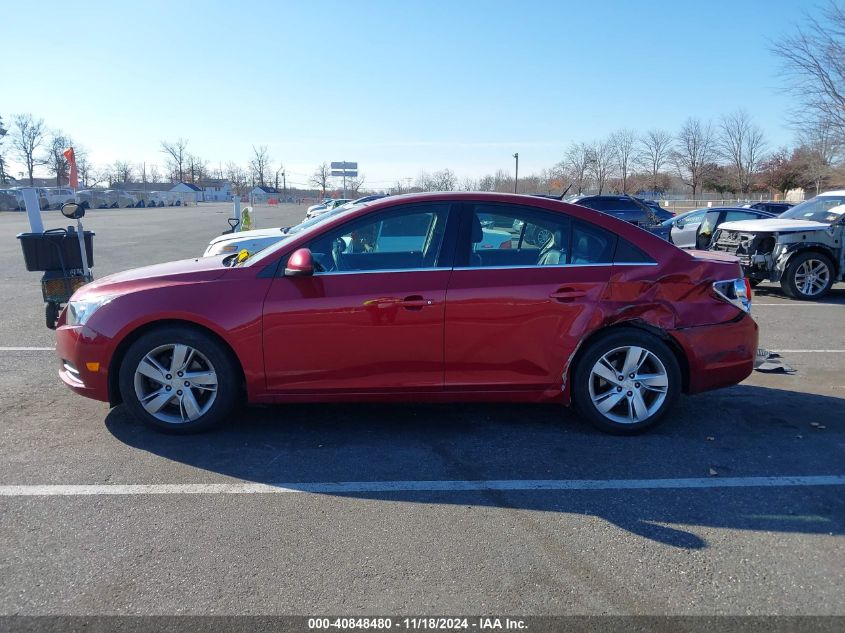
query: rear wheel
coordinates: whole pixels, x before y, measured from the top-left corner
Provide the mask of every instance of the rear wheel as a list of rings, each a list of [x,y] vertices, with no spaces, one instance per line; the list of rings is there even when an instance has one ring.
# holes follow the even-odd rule
[[[813,300],[822,298],[827,294],[833,284],[834,272],[833,265],[829,258],[819,253],[813,252],[807,252],[796,255],[788,265],[781,283],[782,290],[790,297],[801,300]]]
[[[649,333],[631,329],[625,329],[610,332],[593,341],[580,359],[574,375],[573,394],[578,409],[599,429],[616,434],[633,434],[641,432],[661,421],[681,392],[681,374],[677,359],[665,343]]]
[[[228,350],[214,338],[207,333],[187,327],[171,326],[154,330],[143,335],[129,348],[120,367],[119,384],[123,401],[137,418],[156,429],[176,433],[199,432],[213,427],[224,421],[236,404],[240,388],[239,371]]]

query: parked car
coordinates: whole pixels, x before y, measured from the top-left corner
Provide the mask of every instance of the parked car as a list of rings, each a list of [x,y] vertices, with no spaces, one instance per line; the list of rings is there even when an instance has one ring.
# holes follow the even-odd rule
[[[785,294],[795,299],[806,300],[820,299],[828,293],[834,282],[845,280],[845,249],[842,244],[845,237],[845,189],[825,193],[795,206],[778,217],[765,219],[723,223],[713,237],[711,249],[732,254],[740,258],[746,275],[756,282],[765,281],[779,282]]]
[[[35,188],[39,203],[40,210],[47,210],[50,206],[45,188]],[[23,190],[27,187],[14,187],[9,189],[18,200],[19,204],[19,210],[25,210],[25,204],[23,198]]]
[[[659,223],[669,219],[673,218],[674,214],[668,210],[662,207],[658,201],[636,197],[634,199],[651,208],[654,212]]]
[[[650,227],[658,225],[664,218],[659,218],[651,207],[630,196],[622,195],[594,195],[577,197],[571,201],[579,205],[609,214],[627,222],[644,227]]]
[[[43,189],[48,204],[48,208],[57,209],[61,208],[62,205],[69,202],[75,202],[75,195],[73,190],[69,188],[64,188],[59,187],[55,188],[47,188]]]
[[[306,211],[306,219],[307,219],[328,211],[343,204],[354,202],[354,200],[348,199],[324,199],[322,203],[309,206]]]
[[[713,233],[723,222],[774,217],[773,214],[748,208],[715,207],[698,209],[685,213],[664,222],[661,226],[669,226],[668,234],[661,230],[660,235],[680,248],[697,249],[705,249],[709,246]]]
[[[223,254],[238,253],[245,250],[252,254],[267,247],[319,222],[339,214],[346,210],[340,206],[329,212],[303,221],[291,227],[281,227],[226,233],[212,239],[205,251],[204,256],[211,256]]]
[[[110,204],[104,190],[90,189],[88,190],[81,190],[76,193],[76,201],[83,207],[87,209],[97,209],[108,208]]]
[[[121,402],[139,419],[156,428],[176,432],[199,431],[225,421],[240,398],[263,403],[382,400],[552,402],[577,405],[585,417],[603,430],[619,433],[641,432],[664,417],[682,391],[694,393],[738,383],[751,373],[757,349],[758,327],[749,314],[751,297],[736,259],[713,253],[687,253],[630,224],[583,207],[529,196],[453,192],[392,197],[337,214],[243,260],[237,256],[189,259],[106,276],[79,289],[59,317],[56,344],[62,382],[77,393],[114,404]],[[552,229],[552,239],[542,247],[510,243],[494,249],[473,248],[484,239],[480,216],[493,214]],[[367,236],[385,235],[387,225],[404,241],[399,249],[377,239],[366,248]]]
[[[369,202],[383,198],[388,196],[385,194],[376,194],[374,195],[365,196],[357,199],[351,200],[340,205],[335,205],[334,209],[340,207],[347,208],[351,208],[352,206]]]
[[[0,192],[0,211],[18,211],[23,209],[22,199],[17,191],[8,189],[2,189]]]
[[[791,203],[783,202],[759,202],[757,203],[742,205],[744,208],[748,208],[760,210],[768,212],[774,215],[780,215],[795,206]]]

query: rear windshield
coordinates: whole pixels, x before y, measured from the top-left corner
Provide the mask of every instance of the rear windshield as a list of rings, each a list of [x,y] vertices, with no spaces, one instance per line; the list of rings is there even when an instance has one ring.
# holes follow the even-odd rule
[[[783,213],[780,217],[785,218],[797,219],[820,222],[830,224],[842,218],[845,213],[845,196],[818,196],[809,200],[797,205]]]

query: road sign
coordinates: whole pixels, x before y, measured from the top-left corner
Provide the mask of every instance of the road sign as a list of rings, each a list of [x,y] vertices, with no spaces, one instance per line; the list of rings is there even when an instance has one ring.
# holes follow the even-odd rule
[[[357,170],[358,166],[357,162],[349,162],[344,161],[340,162],[331,162],[330,166],[332,170]]]
[[[358,175],[357,170],[331,170],[331,176],[344,177],[357,177]]]

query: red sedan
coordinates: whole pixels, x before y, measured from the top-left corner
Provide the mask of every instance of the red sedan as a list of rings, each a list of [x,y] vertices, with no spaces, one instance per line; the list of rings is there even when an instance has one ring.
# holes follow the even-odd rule
[[[575,406],[600,429],[624,434],[640,431],[663,419],[681,392],[694,393],[738,383],[751,374],[759,331],[750,315],[751,293],[736,259],[705,252],[683,251],[645,231],[600,212],[540,197],[479,193],[444,193],[392,197],[348,210],[289,237],[241,262],[237,256],[201,258],[151,266],[105,277],[78,290],[60,318],[56,337],[61,379],[76,393],[115,404],[122,402],[141,420],[161,430],[199,431],[224,421],[240,400],[263,403],[390,400],[552,402]]]

